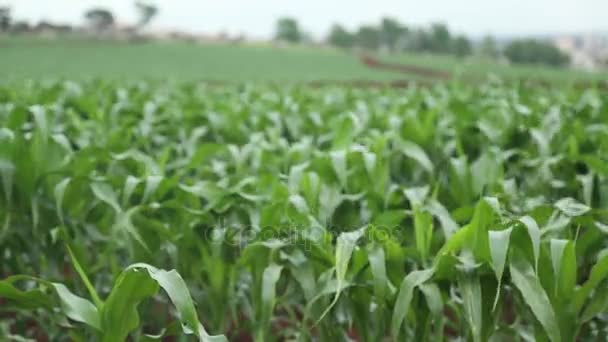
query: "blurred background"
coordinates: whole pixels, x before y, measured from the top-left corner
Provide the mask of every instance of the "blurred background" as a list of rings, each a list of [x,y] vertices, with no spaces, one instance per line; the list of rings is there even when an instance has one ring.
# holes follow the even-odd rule
[[[286,1],[272,0],[242,1],[231,0],[215,1],[175,0],[171,1],[77,0],[0,0],[0,76],[7,78],[69,77],[74,78],[105,77],[221,81],[375,82],[450,79],[481,79],[492,73],[504,78],[527,79],[555,82],[606,80],[608,63],[608,0],[537,0],[493,1],[473,0],[455,1],[429,0],[421,2],[390,0],[362,1]]]

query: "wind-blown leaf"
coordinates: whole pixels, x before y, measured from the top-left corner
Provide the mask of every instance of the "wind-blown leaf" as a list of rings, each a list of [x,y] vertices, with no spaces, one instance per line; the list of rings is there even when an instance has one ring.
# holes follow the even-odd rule
[[[363,235],[366,227],[364,227],[356,231],[341,233],[338,238],[336,243],[335,262],[336,286],[334,299],[321,315],[317,321],[317,322],[321,321],[330,310],[337,302],[341,293],[342,289],[345,284],[345,278],[351,256],[357,242]]]
[[[98,330],[101,330],[101,320],[97,308],[89,301],[75,295],[71,292],[62,284],[54,283],[53,285],[61,302],[63,308],[63,312],[71,319],[78,322],[84,323]]]
[[[153,176],[148,176],[146,179],[146,183],[144,193],[142,198],[142,202],[147,202],[147,201],[151,195],[155,192],[163,178],[163,177],[156,175],[151,175]]]
[[[519,219],[520,222],[523,223],[526,228],[532,243],[532,248],[534,256],[534,268],[537,273],[538,270],[538,261],[540,254],[540,237],[541,235],[540,230],[536,222],[532,217],[528,216],[524,216]]]
[[[123,206],[127,206],[130,198],[132,194],[137,186],[141,181],[140,179],[130,175],[128,176],[127,176],[123,190],[122,197],[122,202]]]
[[[495,300],[494,299],[493,310],[495,310],[500,294],[502,279],[507,256],[512,228],[499,231],[489,231],[489,241],[492,260],[491,266],[496,276],[498,282]]]
[[[422,187],[415,187],[404,189],[403,193],[407,198],[412,208],[422,206],[422,205],[427,197],[430,189],[427,185]]]
[[[118,202],[117,196],[113,189],[107,184],[103,183],[96,182],[91,184],[91,188],[95,196],[100,200],[111,206],[115,211],[117,213],[121,212],[122,210]]]
[[[410,141],[401,141],[399,144],[399,148],[403,154],[419,163],[424,169],[430,173],[432,173],[434,169],[434,165],[426,153],[421,147],[414,143]]]
[[[458,226],[445,207],[440,203],[436,200],[430,200],[426,208],[429,212],[439,220],[442,229],[444,234],[445,238],[448,239],[458,230]]]
[[[581,216],[587,213],[591,208],[579,202],[572,198],[564,198],[555,203],[555,207],[557,208],[565,214],[571,217]]]

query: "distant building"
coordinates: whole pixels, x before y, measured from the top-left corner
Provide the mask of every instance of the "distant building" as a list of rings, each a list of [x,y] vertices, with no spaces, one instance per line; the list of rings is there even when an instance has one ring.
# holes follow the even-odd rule
[[[570,55],[572,67],[588,70],[595,70],[601,68],[607,67],[608,59],[608,36],[595,34],[588,34],[584,35],[573,35],[561,36],[554,39],[554,45],[564,52]]]

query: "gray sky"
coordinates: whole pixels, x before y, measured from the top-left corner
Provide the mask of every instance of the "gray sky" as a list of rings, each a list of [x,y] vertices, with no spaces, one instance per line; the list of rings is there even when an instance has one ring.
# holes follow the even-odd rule
[[[339,22],[352,29],[363,23],[373,23],[386,14],[409,24],[425,24],[435,21],[445,21],[453,31],[479,36],[488,33],[503,36],[538,34],[604,32],[608,31],[608,0],[402,0],[163,0],[154,1],[162,10],[151,26],[155,29],[176,29],[204,33],[215,33],[223,31],[233,34],[242,32],[249,36],[264,38],[272,36],[275,19],[286,14],[298,18],[302,27],[318,38],[324,36],[333,22]],[[0,5],[11,5],[15,17],[36,20],[43,19],[81,24],[84,10],[98,4],[112,10],[119,22],[133,22],[137,15],[130,0],[0,0]]]

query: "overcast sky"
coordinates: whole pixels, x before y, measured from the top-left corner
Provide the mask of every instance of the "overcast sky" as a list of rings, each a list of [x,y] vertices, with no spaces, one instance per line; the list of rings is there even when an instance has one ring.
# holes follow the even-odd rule
[[[204,33],[216,33],[222,31],[234,34],[241,33],[254,37],[265,38],[272,36],[275,19],[280,16],[287,15],[296,17],[304,28],[318,38],[324,36],[333,22],[339,22],[350,28],[354,28],[363,23],[374,23],[382,16],[389,15],[409,24],[426,24],[436,20],[446,22],[452,30],[475,36],[480,36],[488,33],[503,36],[567,33],[608,32],[608,0],[408,0],[158,0],[153,2],[160,7],[160,13],[151,26],[155,29],[176,29]],[[81,23],[84,10],[98,5],[112,10],[119,22],[127,23],[135,21],[136,15],[132,1],[126,0],[0,0],[0,5],[11,5],[15,17],[33,20],[43,19],[73,23]]]

